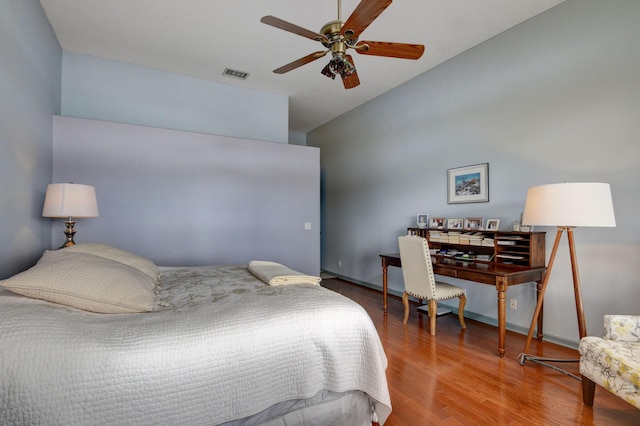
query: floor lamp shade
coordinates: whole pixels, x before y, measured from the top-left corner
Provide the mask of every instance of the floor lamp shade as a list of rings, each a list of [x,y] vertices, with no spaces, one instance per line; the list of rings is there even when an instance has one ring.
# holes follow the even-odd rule
[[[95,217],[99,216],[95,190],[93,186],[69,183],[56,183],[48,185],[42,215],[46,217],[68,218],[69,217],[81,218],[86,217]]]
[[[528,190],[523,217],[523,224],[528,225],[568,227],[615,227],[616,225],[610,187],[608,183],[559,183],[532,187]]]

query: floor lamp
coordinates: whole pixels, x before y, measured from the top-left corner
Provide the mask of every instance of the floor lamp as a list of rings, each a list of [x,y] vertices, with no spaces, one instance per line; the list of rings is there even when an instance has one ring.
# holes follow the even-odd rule
[[[528,190],[523,219],[523,224],[541,226],[557,226],[557,232],[545,275],[543,279],[536,307],[523,351],[517,358],[518,362],[523,366],[527,360],[564,373],[579,380],[581,378],[547,362],[574,362],[578,360],[571,360],[544,358],[528,354],[533,333],[542,309],[545,292],[553,266],[559,243],[564,232],[567,234],[570,256],[579,333],[581,339],[587,335],[574,240],[574,228],[579,226],[596,227],[616,227],[611,193],[609,184],[603,183],[561,183],[533,187]]]

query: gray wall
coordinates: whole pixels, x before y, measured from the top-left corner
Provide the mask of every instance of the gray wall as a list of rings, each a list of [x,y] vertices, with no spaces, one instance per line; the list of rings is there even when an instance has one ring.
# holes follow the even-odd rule
[[[294,132],[289,132],[289,139],[288,143],[298,145],[306,145],[306,133]]]
[[[0,215],[2,222],[0,229],[0,278],[5,278],[31,265],[50,244],[50,222],[41,217],[44,193],[51,177],[51,149],[52,115],[60,113],[60,96],[61,50],[54,34],[38,1],[34,0],[0,0]]]
[[[53,148],[53,181],[58,182],[75,182],[93,185],[96,189],[100,214],[98,218],[78,219],[76,242],[103,242],[144,255],[161,265],[200,265],[249,262],[254,259],[277,261],[297,270],[316,275],[320,273],[319,208],[319,152],[317,148],[209,135],[110,122],[55,116]],[[54,240],[58,246],[63,240],[63,226],[60,222],[53,230]],[[305,223],[310,224],[311,229],[305,229]]]
[[[418,212],[447,217],[479,216],[502,219],[501,229],[509,228],[523,210],[528,186],[568,181],[609,182],[612,188],[618,228],[579,228],[575,233],[589,333],[601,334],[604,313],[640,314],[640,262],[640,224],[637,219],[640,204],[637,185],[640,179],[640,62],[637,52],[640,41],[637,19],[640,14],[640,2],[633,0],[600,1],[594,0],[568,0],[547,12],[509,30],[308,134],[307,145],[320,147],[324,192],[322,244],[322,268],[373,287],[382,286],[379,253],[397,252],[397,236],[406,232]],[[574,345],[578,337],[567,242],[562,240],[545,300],[545,334]],[[489,162],[490,203],[447,205],[446,169]],[[468,289],[467,311],[478,318],[492,323],[497,317],[495,288],[462,281],[448,280]],[[527,331],[535,304],[534,283],[509,288],[507,298],[517,298],[519,310],[506,313],[511,328]],[[390,287],[398,295],[403,289],[401,270],[390,268]],[[552,248],[555,228],[538,228],[547,232],[547,255]]]
[[[63,55],[62,82],[62,115],[66,116],[136,124],[210,134],[285,143],[288,141],[288,98],[284,95],[262,92],[172,73],[65,51]]]

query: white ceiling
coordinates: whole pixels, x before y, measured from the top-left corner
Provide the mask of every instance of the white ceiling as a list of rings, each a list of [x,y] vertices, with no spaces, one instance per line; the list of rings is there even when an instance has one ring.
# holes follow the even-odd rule
[[[562,0],[396,0],[361,34],[360,40],[385,41],[425,44],[425,54],[417,61],[352,54],[361,84],[356,88],[345,90],[339,78],[332,80],[320,74],[329,56],[282,75],[273,74],[272,70],[323,48],[320,43],[260,23],[261,16],[272,15],[316,32],[326,23],[338,17],[338,0],[229,0],[40,0],[62,48],[67,51],[100,57],[263,91],[287,95],[290,100],[289,127],[292,132],[307,132],[389,90],[466,50],[562,2]],[[246,81],[226,77],[221,74],[226,67],[250,73]],[[361,0],[342,0],[342,19],[346,20]]]

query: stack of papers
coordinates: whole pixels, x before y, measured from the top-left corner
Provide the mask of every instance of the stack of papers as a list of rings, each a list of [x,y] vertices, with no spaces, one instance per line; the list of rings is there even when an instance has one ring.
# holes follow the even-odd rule
[[[493,238],[486,237],[484,238],[483,239],[481,245],[484,246],[489,247],[493,247],[495,246],[495,242]]]
[[[459,244],[459,243],[461,232],[457,231],[449,231],[448,234],[448,242],[454,244]]]
[[[503,254],[499,254],[495,256],[497,257],[507,259],[520,260],[526,258],[523,256],[511,255]]]
[[[438,230],[429,230],[428,233],[428,239],[429,241],[440,242],[440,240],[442,233]]]
[[[479,232],[474,234],[470,237],[470,244],[472,245],[479,246],[483,245],[483,241],[485,238],[484,234],[483,234]]]
[[[459,243],[465,245],[469,245],[470,243],[470,239],[472,235],[472,233],[464,233],[459,236]]]

